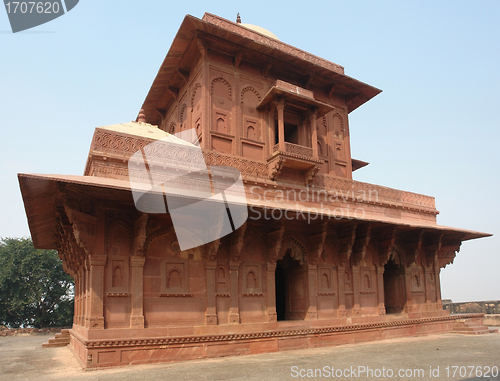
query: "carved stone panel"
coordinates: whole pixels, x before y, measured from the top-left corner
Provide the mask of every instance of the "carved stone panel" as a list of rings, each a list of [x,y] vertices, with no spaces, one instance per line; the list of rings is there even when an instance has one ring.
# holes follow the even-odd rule
[[[189,294],[189,271],[188,260],[168,257],[162,261],[161,278],[161,294],[168,295],[174,295]]]

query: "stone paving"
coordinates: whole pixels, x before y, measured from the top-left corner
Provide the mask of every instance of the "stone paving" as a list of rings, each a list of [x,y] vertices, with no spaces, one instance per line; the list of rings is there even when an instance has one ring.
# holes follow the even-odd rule
[[[287,380],[308,379],[409,380],[500,380],[500,333],[474,336],[451,334],[406,338],[322,348],[305,349],[266,354],[191,361],[176,363],[131,366],[119,368],[85,371],[80,368],[68,347],[42,349],[41,345],[51,336],[45,335],[6,337],[0,337],[0,380],[145,380]],[[489,377],[477,377],[482,372],[488,371],[486,367],[490,367]]]

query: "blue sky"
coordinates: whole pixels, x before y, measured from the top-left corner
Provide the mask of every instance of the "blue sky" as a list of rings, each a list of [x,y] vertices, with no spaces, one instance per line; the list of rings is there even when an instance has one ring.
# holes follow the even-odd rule
[[[239,11],[243,22],[258,25],[270,30],[285,42],[344,66],[346,74],[381,89],[382,93],[350,115],[352,157],[372,163],[354,174],[355,180],[436,196],[439,224],[493,233],[494,237],[464,243],[454,263],[442,271],[442,296],[457,301],[500,299],[500,254],[500,199],[499,143],[500,73],[500,1],[324,1],[292,2],[247,1],[181,2],[109,0],[82,0],[71,12],[51,22],[25,32],[12,34],[6,12],[0,9],[0,91],[1,167],[0,237],[28,236],[29,232],[16,176],[18,172],[37,173],[82,174],[94,127],[134,120],[185,14],[201,18],[205,11],[233,20]]]

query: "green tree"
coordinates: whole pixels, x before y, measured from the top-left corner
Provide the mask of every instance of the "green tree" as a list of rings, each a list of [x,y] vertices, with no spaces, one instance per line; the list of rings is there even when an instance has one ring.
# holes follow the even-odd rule
[[[52,326],[68,326],[72,325],[74,298],[73,278],[64,272],[61,261],[55,250],[39,250],[34,248],[30,238],[1,238],[0,243],[0,323],[12,328],[21,326],[41,328]]]

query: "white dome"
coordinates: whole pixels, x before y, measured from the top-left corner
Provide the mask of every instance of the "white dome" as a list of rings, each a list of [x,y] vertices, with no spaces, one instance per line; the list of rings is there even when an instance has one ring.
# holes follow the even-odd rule
[[[268,37],[278,40],[279,40],[279,38],[271,32],[261,27],[250,24],[241,23],[240,25],[252,30],[253,30]]]

